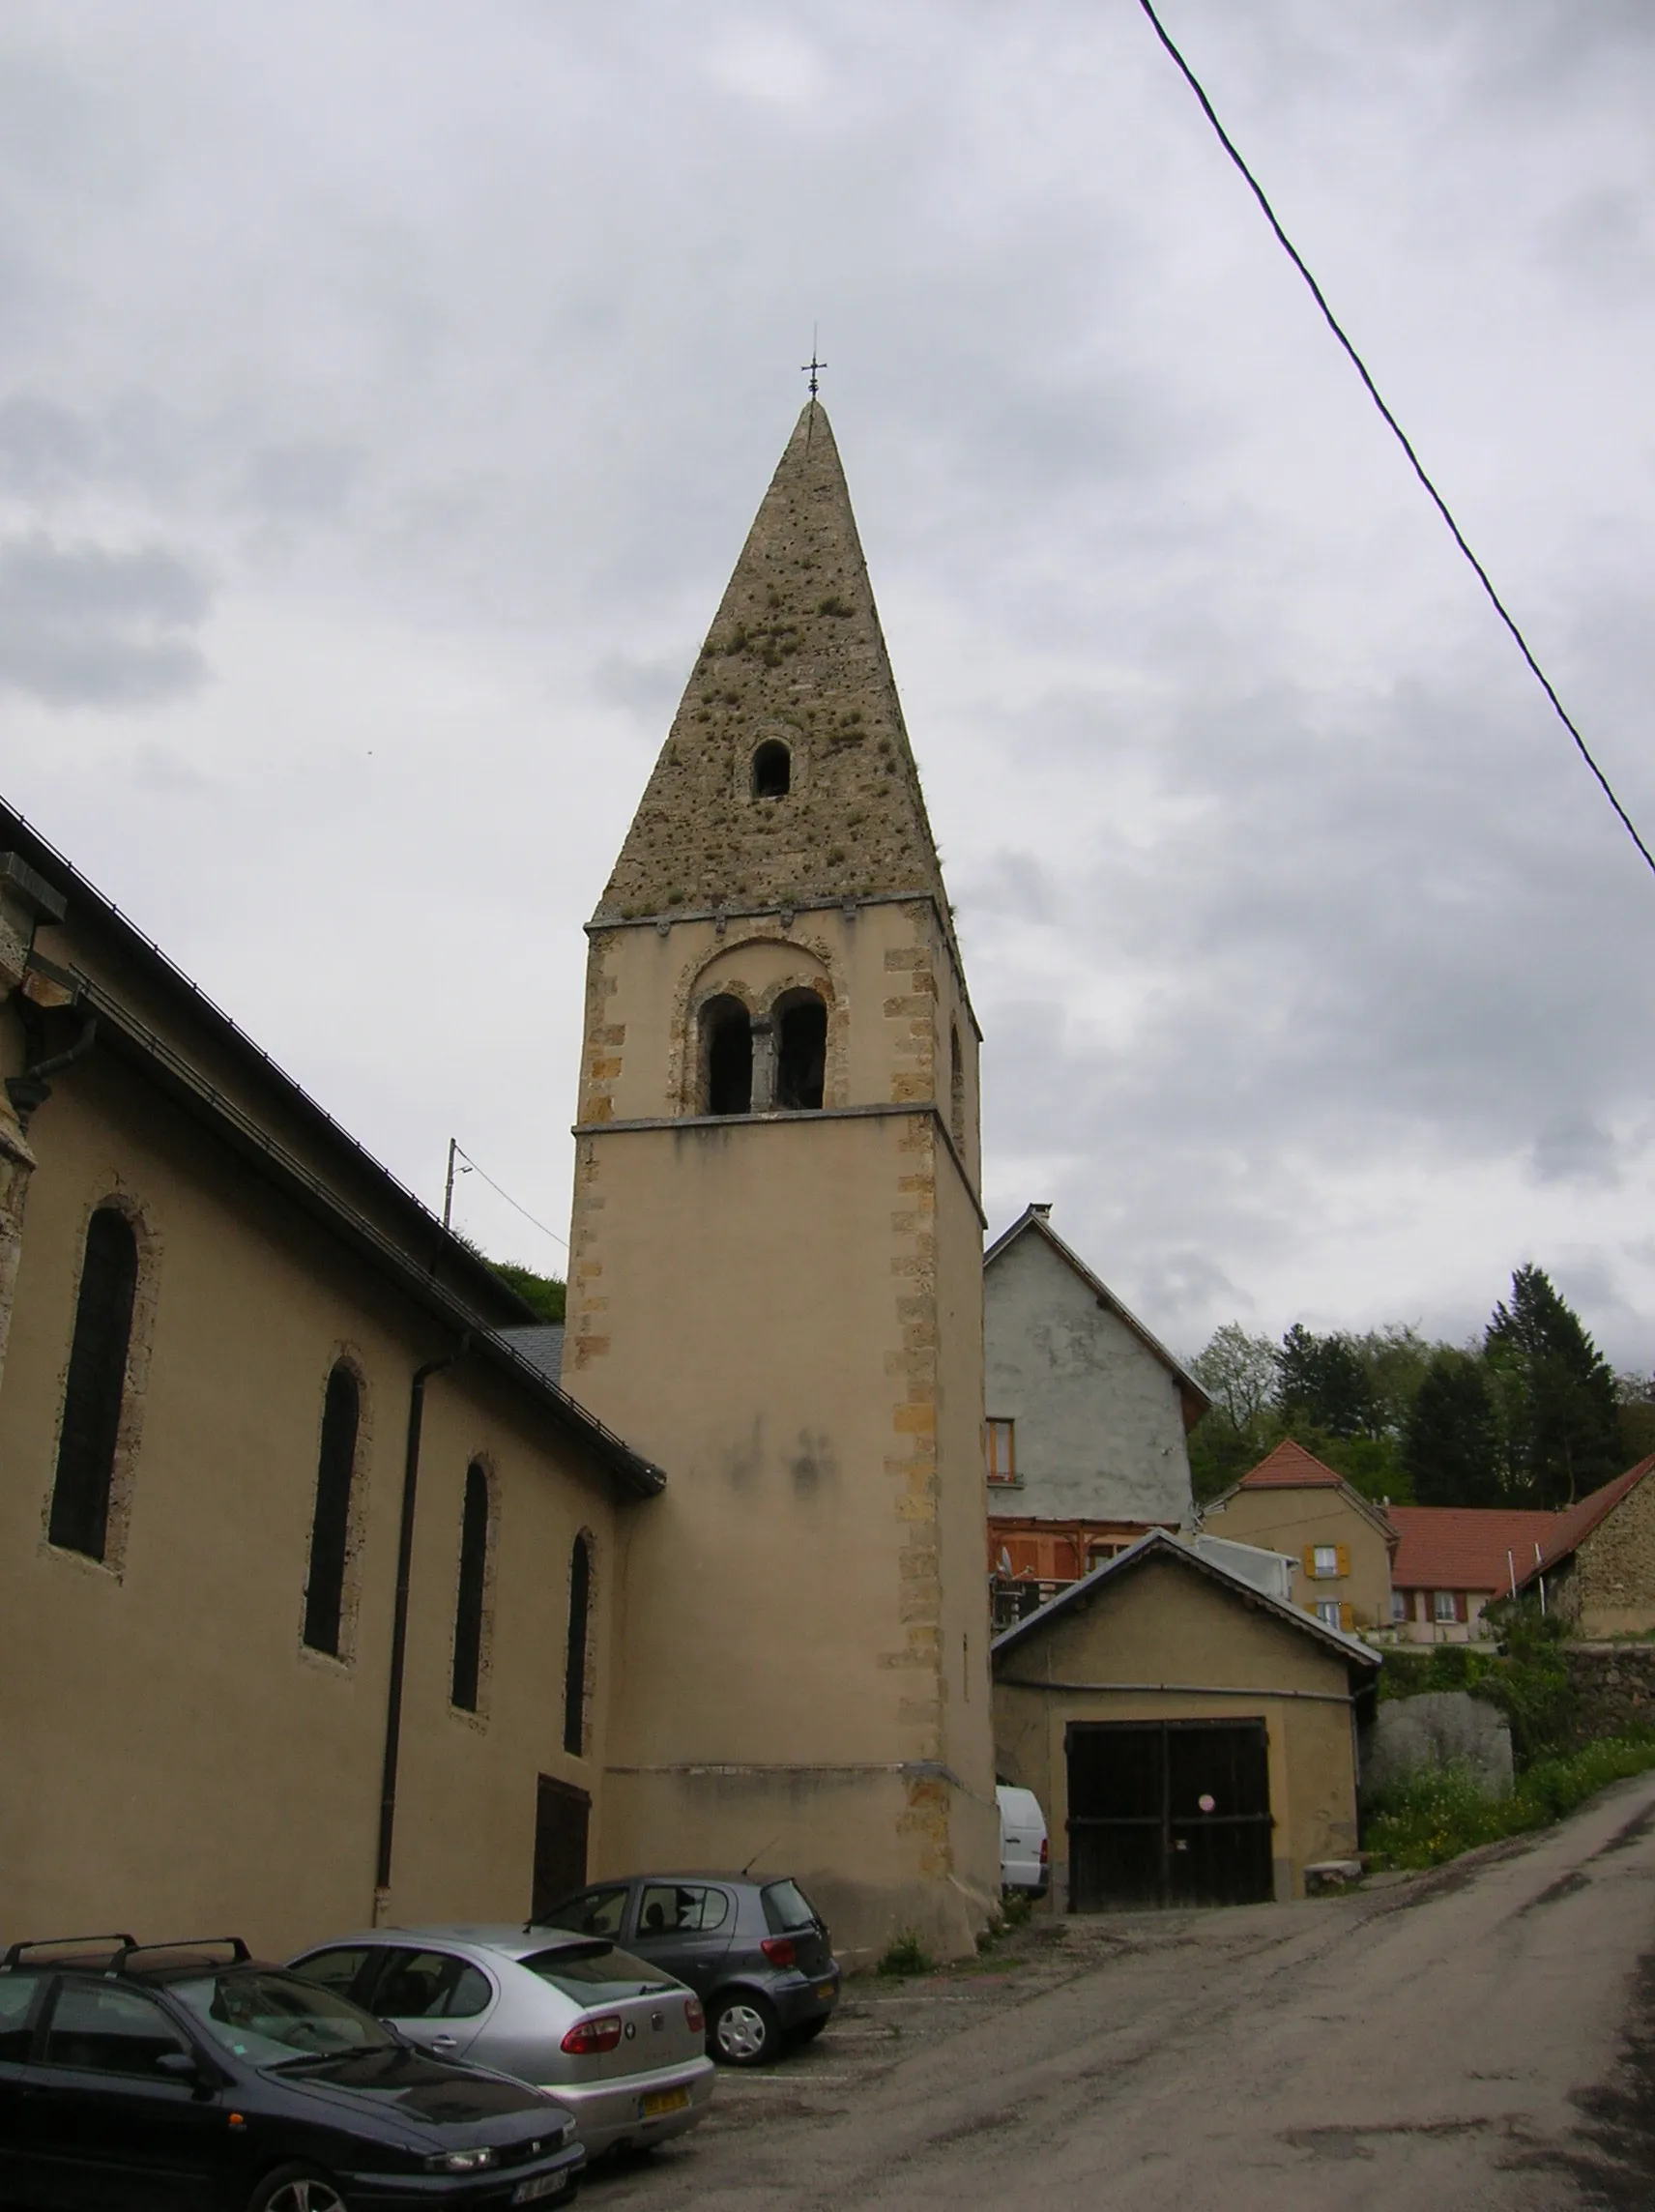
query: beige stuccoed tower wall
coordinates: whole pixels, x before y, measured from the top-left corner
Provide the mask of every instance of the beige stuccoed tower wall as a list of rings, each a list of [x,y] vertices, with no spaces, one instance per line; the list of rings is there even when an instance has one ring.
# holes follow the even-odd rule
[[[593,1875],[656,1866],[791,1871],[818,1897],[842,1956],[864,1961],[908,1930],[943,1957],[967,1952],[998,1897],[999,1854],[987,1664],[977,1039],[932,839],[835,446],[823,410],[807,405],[767,494],[592,924],[564,1386],[670,1472],[666,1496],[627,1532],[616,1630],[610,1753],[593,1843]],[[827,1005],[821,1109],[774,1109],[780,1017],[802,992]],[[710,1114],[706,1004],[737,1001],[754,1042],[753,1112]],[[778,741],[788,748],[785,796],[755,793],[754,754]]]

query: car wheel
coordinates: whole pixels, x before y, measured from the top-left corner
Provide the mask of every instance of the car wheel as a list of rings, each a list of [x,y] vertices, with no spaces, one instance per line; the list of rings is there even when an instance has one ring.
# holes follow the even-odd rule
[[[727,2064],[753,2066],[762,2064],[775,2055],[780,2044],[780,2031],[776,2014],[767,1999],[755,1991],[737,1991],[717,1999],[711,2007],[709,2033],[712,2057]]]
[[[312,2168],[292,2166],[279,2168],[264,2177],[248,2201],[247,2212],[347,2212],[345,2201],[331,2182]]]
[[[819,2036],[828,2023],[828,2015],[822,2015],[801,2023],[791,2031],[791,2040],[799,2045],[809,2043]]]

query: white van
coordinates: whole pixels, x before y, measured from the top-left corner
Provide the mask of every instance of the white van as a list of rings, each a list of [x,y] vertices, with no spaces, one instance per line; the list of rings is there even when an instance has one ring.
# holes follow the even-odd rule
[[[1037,1799],[1030,1790],[1001,1784],[996,1792],[1000,1816],[1002,1887],[1045,1895],[1049,1885],[1049,1851],[1046,1820]]]

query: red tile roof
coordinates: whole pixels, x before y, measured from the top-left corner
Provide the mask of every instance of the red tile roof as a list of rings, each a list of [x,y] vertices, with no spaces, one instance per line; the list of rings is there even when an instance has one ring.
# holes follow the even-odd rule
[[[1529,1579],[1552,1568],[1554,1564],[1574,1552],[1584,1538],[1606,1519],[1655,1467],[1655,1455],[1650,1455],[1575,1505],[1553,1517],[1554,1532],[1551,1543],[1545,1546],[1539,1562],[1530,1566]],[[1520,1590],[1525,1578],[1519,1574]]]
[[[1544,1550],[1557,1536],[1561,1516],[1552,1511],[1527,1509],[1390,1506],[1387,1514],[1402,1538],[1391,1569],[1393,1588],[1507,1592],[1514,1568],[1518,1583],[1534,1567],[1536,1542]]]
[[[1263,1461],[1240,1479],[1237,1488],[1248,1489],[1321,1487],[1340,1487],[1345,1479],[1292,1439],[1277,1444]]]

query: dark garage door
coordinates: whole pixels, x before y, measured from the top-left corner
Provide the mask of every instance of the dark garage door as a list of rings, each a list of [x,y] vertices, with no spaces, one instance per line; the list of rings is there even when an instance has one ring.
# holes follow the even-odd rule
[[[1070,1908],[1089,1911],[1136,1906],[1241,1904],[1268,1900],[1273,1892],[1266,1733],[1264,1723],[1173,1722],[1071,1724],[1068,1732]]]

